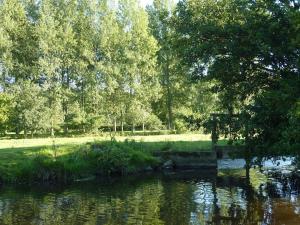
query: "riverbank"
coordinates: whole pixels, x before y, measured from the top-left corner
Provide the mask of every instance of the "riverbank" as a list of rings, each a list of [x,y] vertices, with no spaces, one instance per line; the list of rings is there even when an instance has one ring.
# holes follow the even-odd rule
[[[168,160],[157,157],[160,152],[211,152],[211,142],[208,140],[201,140],[196,141],[196,135],[169,135],[167,136],[151,136],[147,137],[146,141],[137,137],[131,140],[118,138],[112,141],[103,140],[95,141],[83,144],[72,144],[56,145],[41,147],[33,145],[29,147],[9,148],[0,147],[0,174],[2,183],[50,182],[68,182],[77,180],[116,175],[123,175],[161,169]]]

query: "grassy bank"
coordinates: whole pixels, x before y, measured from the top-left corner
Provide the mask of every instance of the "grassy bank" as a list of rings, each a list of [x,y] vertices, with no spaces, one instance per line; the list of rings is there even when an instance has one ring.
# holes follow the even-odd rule
[[[127,174],[136,172],[151,168],[154,169],[160,165],[157,159],[153,157],[152,153],[159,151],[210,151],[211,147],[211,143],[209,136],[190,134],[183,135],[136,136],[129,139],[122,137],[118,137],[113,141],[109,141],[107,137],[102,137],[97,139],[93,137],[77,138],[60,138],[55,140],[55,146],[51,139],[10,140],[4,140],[0,141],[0,177],[5,182],[64,181],[74,180],[94,176],[105,176],[115,174]],[[9,147],[13,143],[15,147]]]
[[[140,171],[147,166],[156,166],[157,162],[151,153],[137,148],[134,143],[128,142],[114,142],[105,142],[81,145],[68,145],[55,148],[49,147],[38,149],[16,149],[12,151],[6,150],[1,155],[0,168],[0,172],[3,182],[64,182],[94,176],[105,176],[115,174],[121,175]]]

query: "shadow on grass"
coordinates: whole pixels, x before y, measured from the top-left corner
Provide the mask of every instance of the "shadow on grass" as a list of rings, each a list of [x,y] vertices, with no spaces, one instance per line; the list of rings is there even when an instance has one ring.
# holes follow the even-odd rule
[[[182,152],[211,151],[211,141],[176,141],[140,142],[129,140],[123,142],[113,141],[104,141],[94,142],[78,145],[61,145],[54,148],[51,146],[44,146],[12,148],[0,149],[0,178],[13,182],[22,181],[44,181],[53,180],[55,181],[80,179],[85,177],[97,175],[97,174],[108,175],[116,173],[120,175],[140,171],[146,168],[155,168],[159,163],[153,155],[154,152],[165,151],[178,151]],[[226,141],[221,141],[220,144],[226,144]]]
[[[211,141],[203,140],[205,141],[182,141],[152,142],[137,142],[136,144],[140,146],[141,149],[152,151],[165,151],[163,150],[174,151],[187,152],[192,151],[190,152],[199,151],[211,151],[212,147],[212,145]]]

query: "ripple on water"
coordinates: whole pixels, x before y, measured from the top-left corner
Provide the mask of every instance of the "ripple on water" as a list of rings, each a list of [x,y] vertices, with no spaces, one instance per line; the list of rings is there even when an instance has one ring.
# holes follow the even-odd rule
[[[142,178],[130,178],[106,184],[88,183],[63,187],[58,189],[44,188],[3,188],[0,194],[0,224],[61,224],[65,225],[82,224],[170,224],[174,225],[197,224],[214,224],[226,221],[230,224],[297,224],[300,220],[299,214],[300,212],[299,185],[292,176],[277,176],[264,180],[264,178],[272,175],[264,174],[255,169],[251,169],[250,183],[244,176],[223,175],[219,177],[215,174],[208,175],[202,172],[185,175],[172,174],[167,176],[158,175]],[[264,182],[263,184],[254,189],[254,184]]]

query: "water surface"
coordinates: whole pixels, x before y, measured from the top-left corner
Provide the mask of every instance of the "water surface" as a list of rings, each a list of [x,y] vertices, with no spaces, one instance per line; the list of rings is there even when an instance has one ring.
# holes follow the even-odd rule
[[[0,190],[0,224],[58,224],[70,225],[83,224],[108,224],[112,225],[133,224],[167,224],[174,225],[197,224],[284,224],[296,225],[300,223],[300,182],[296,175],[291,173],[285,168],[286,172],[281,174],[282,169],[276,170],[252,168],[248,173],[243,169],[172,172],[123,178],[108,181],[81,183],[59,187],[44,186],[24,187],[5,187]]]

